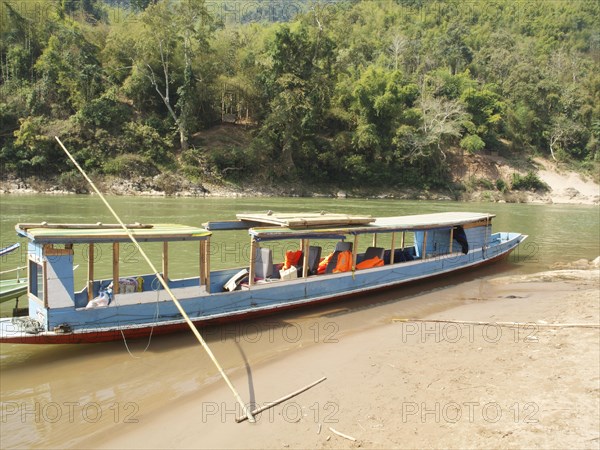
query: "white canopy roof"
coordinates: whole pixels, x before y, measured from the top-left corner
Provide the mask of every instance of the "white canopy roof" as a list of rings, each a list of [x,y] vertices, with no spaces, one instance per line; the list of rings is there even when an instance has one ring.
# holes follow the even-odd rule
[[[495,216],[494,214],[463,212],[448,212],[444,213],[439,213],[377,218],[373,224],[373,226],[385,228],[394,228],[413,229],[429,227],[441,227],[462,225],[481,221],[490,220]]]

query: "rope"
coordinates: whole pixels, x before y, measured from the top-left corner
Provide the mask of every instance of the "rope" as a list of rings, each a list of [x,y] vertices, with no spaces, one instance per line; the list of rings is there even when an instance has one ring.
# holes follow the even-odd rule
[[[154,328],[158,318],[159,308],[159,295],[160,293],[157,287],[156,292],[156,301],[155,316],[151,327],[150,334],[148,338],[148,341],[146,346],[142,352],[142,354],[146,352],[150,345],[152,339],[153,333]],[[135,359],[141,359],[141,357],[133,355],[128,345],[127,340],[123,331],[123,328],[120,328],[119,330],[122,336],[125,347],[130,356]]]
[[[18,327],[20,331],[30,334],[38,334],[41,332],[45,331],[44,327],[37,320],[30,317],[13,317],[11,322]]]

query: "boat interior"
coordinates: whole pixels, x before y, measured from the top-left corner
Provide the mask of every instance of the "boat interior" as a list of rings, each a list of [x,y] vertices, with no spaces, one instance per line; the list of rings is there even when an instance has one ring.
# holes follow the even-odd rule
[[[446,213],[448,223],[419,223],[408,226],[399,222],[399,218],[386,218],[379,225],[369,216],[328,215],[316,214],[308,218],[288,215],[247,215],[234,221],[208,223],[183,239],[182,235],[166,236],[145,228],[139,232],[163,244],[162,269],[161,274],[172,290],[195,295],[241,290],[274,282],[368,270],[399,264],[415,264],[427,259],[468,253],[472,249],[489,246],[502,239],[501,233],[491,234],[491,216],[455,225],[450,219],[456,218]],[[73,285],[73,243],[57,244],[36,244],[29,252],[29,293],[40,301],[40,306],[49,307],[48,292],[52,291],[54,296],[61,296],[61,300],[49,300],[53,307],[72,306],[83,309],[93,300],[108,293],[106,306],[112,304],[113,297],[118,294],[119,304],[151,302],[158,300],[156,292],[162,289],[154,273],[127,277],[119,276],[119,242],[127,242],[123,236],[101,235],[104,242],[113,244],[113,275],[107,279],[95,279],[94,274],[94,243],[86,240],[89,250],[87,283],[84,288],[76,292]],[[210,270],[210,237],[213,230],[235,230],[246,229],[250,236],[249,260],[246,266],[215,270]],[[199,276],[177,279],[169,278],[169,241],[195,240],[200,242],[198,249]],[[272,242],[286,242],[283,247],[274,252]],[[294,242],[295,250],[281,250],[290,248],[290,242]]]

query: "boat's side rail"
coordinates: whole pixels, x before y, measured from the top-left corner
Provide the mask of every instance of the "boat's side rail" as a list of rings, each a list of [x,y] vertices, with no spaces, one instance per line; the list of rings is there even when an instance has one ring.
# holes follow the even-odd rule
[[[147,274],[143,275],[130,277],[126,276],[120,278],[120,291],[118,295],[121,297],[136,294],[150,294],[150,298],[157,291],[163,290],[162,286],[154,274]],[[174,289],[200,286],[199,277],[186,278],[173,280],[168,280],[169,288]],[[88,289],[86,285],[81,291],[75,293],[75,308],[85,307],[88,302]],[[114,280],[110,279],[93,280],[93,296],[94,298],[100,295],[100,291],[107,288]]]
[[[456,269],[473,265],[505,255],[514,249],[526,236],[518,233],[497,233],[487,245],[470,249],[467,254],[463,254],[460,250],[445,254],[432,256],[425,259],[417,258],[410,261],[397,262],[354,272],[350,278],[359,282],[365,277],[368,279],[379,274],[391,273],[391,271],[396,274],[402,273],[409,277],[424,278],[440,272],[449,272]],[[329,283],[329,279],[338,280],[347,279],[350,275],[349,271],[344,273],[333,273],[316,275],[306,278],[297,278],[280,284],[298,285],[306,283],[319,285],[321,278],[323,283]],[[269,283],[257,283],[251,289],[261,290],[270,289]],[[394,280],[390,284],[395,284],[397,280],[397,275],[392,276]],[[277,282],[281,280],[272,280]]]
[[[309,302],[386,287],[425,278],[484,263],[506,254],[513,250],[524,237],[517,233],[495,235],[487,248],[474,248],[466,255],[459,252],[442,256],[377,267],[352,273],[337,273],[249,286],[249,290],[230,292],[215,289],[209,294],[204,287],[184,287],[174,288],[174,293],[192,318],[212,318],[278,307],[287,304]],[[77,309],[69,308],[45,309],[41,303],[33,307],[30,297],[30,315],[49,330],[66,323],[73,329],[110,327],[115,325],[116,316],[119,323],[141,324],[181,320],[179,313],[163,291],[149,292],[117,295],[114,303],[105,308]],[[215,278],[231,276],[234,270],[214,271]]]
[[[392,264],[390,256],[392,251],[388,248],[384,248],[384,267],[400,265],[414,265],[426,260],[445,259],[451,264],[454,260],[464,262],[463,256],[466,256],[466,260],[472,262],[478,259],[485,259],[493,257],[503,251],[501,244],[521,237],[520,233],[504,233],[495,233],[486,237],[482,232],[477,235],[480,239],[475,241],[468,252],[464,255],[460,246],[456,245],[437,248],[438,252],[428,252],[426,258],[417,255],[416,247],[412,246],[394,250],[395,256]],[[239,272],[241,268],[230,269],[212,272],[211,277],[212,282],[211,292],[222,292],[225,284]],[[255,277],[256,286],[263,286],[267,283],[281,281],[278,271],[281,267],[281,263],[275,263],[273,267],[273,276],[265,280]],[[357,253],[356,261],[357,265],[364,260],[366,253]],[[336,275],[332,273],[309,275],[310,278]],[[359,271],[377,270],[381,268],[375,267]],[[247,288],[247,279],[239,284]],[[297,277],[302,278],[300,269]]]
[[[140,302],[150,302],[156,299],[155,291],[163,289],[154,274],[147,274],[135,277],[121,277],[119,298],[125,299],[129,296],[135,294]],[[224,284],[241,269],[239,268],[211,271],[211,292],[222,292]],[[486,247],[487,257],[493,256],[495,246],[501,243],[521,236],[517,233],[498,232],[491,235],[481,248]],[[416,255],[417,251],[415,246],[411,246],[395,250],[394,264],[408,264],[413,260],[421,262],[422,258]],[[168,280],[169,287],[173,289],[192,287],[196,287],[200,285],[199,277],[193,277],[175,280]],[[451,248],[447,248],[436,254],[428,254],[426,259],[450,256],[460,254],[460,246],[455,245]],[[88,302],[87,286],[80,291],[75,293],[75,308],[81,308],[86,306]],[[106,289],[113,279],[102,279],[93,281],[93,298],[97,297],[102,289]],[[273,264],[273,275],[268,281],[280,281],[279,274],[280,262]],[[385,247],[384,259],[385,267],[391,264],[391,249]],[[365,252],[357,253],[356,264],[361,263],[365,257]],[[478,247],[472,247],[470,253],[474,252]],[[134,280],[135,285],[124,280]],[[332,274],[321,274],[316,276],[327,276]]]
[[[109,308],[129,305],[144,304],[150,304],[156,302],[170,302],[171,300],[170,296],[165,292],[167,291],[161,289],[142,292],[138,292],[123,294],[116,294],[108,306]],[[196,298],[207,294],[205,286],[194,285],[196,286],[183,286],[170,288],[172,293],[181,301],[191,298]],[[85,307],[75,308],[78,309],[85,309]]]

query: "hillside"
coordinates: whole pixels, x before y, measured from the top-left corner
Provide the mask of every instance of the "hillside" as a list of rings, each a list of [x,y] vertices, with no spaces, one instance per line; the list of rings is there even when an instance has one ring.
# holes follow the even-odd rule
[[[427,0],[352,0],[299,2],[298,14],[291,14],[290,2],[260,1],[247,7],[233,1],[230,15],[206,0],[134,0],[130,9],[97,0],[58,2],[40,0],[48,14],[39,15],[23,1],[2,2],[0,18],[0,178],[82,192],[86,189],[57,146],[53,136],[59,136],[88,172],[119,192],[204,192],[203,186],[255,186],[260,192],[273,186],[297,196],[336,189],[359,195],[383,195],[386,191],[426,197],[433,191],[452,198],[467,197],[474,192],[494,200],[521,201],[523,196],[508,191],[545,190],[534,160],[539,157],[585,172],[597,172],[600,156],[600,3],[594,0],[567,2],[470,2]],[[483,180],[468,175],[471,160],[484,167],[492,154],[506,158]],[[500,176],[503,165],[516,168],[516,175]]]

